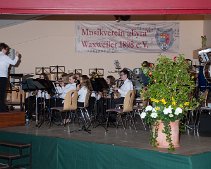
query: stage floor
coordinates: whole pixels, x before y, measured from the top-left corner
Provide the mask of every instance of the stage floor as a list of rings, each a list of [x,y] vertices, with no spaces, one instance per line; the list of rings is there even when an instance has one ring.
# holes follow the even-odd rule
[[[126,129],[125,131],[121,128],[117,129],[113,127],[109,127],[107,133],[101,125],[96,128],[90,127],[91,131],[91,134],[83,131],[76,132],[70,133],[69,131],[74,129],[78,129],[80,127],[76,124],[77,125],[65,126],[67,127],[53,125],[51,128],[44,124],[38,129],[35,125],[33,121],[29,126],[10,127],[6,128],[1,128],[0,131],[12,132],[26,134],[30,134],[38,136],[46,136],[73,140],[82,141],[92,142],[96,143],[114,145],[141,149],[152,150],[162,152],[168,152],[168,149],[160,149],[154,148],[149,145],[149,131],[144,131],[140,125],[136,133],[134,129]],[[181,135],[181,147],[176,149],[175,151],[169,153],[191,156],[189,155],[200,154],[206,152],[211,152],[211,137],[207,137],[195,136],[190,130],[190,134],[185,133]]]

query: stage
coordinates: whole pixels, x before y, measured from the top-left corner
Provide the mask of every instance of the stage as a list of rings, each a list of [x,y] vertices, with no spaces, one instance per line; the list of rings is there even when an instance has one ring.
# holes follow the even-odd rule
[[[10,127],[0,129],[0,140],[16,141],[21,142],[28,142],[32,143],[32,169],[114,169],[190,169],[210,169],[211,165],[211,137],[203,137],[195,136],[192,134],[189,135],[185,133],[181,135],[181,147],[177,149],[173,153],[169,153],[166,149],[158,149],[152,148],[149,144],[149,131],[144,131],[140,125],[137,132],[132,129],[128,129],[125,131],[121,128],[118,129],[110,127],[107,133],[102,126],[95,128],[91,128],[93,133],[89,134],[84,131],[69,133],[69,131],[78,127],[78,125],[68,127],[58,126],[54,125],[50,128],[44,124],[39,128],[35,127],[34,123],[31,123],[30,126]]]

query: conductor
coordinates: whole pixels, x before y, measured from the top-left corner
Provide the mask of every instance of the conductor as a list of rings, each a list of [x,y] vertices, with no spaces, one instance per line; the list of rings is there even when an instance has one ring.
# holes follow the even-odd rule
[[[3,43],[0,43],[0,112],[4,112],[7,111],[5,102],[6,92],[7,83],[8,77],[8,69],[10,65],[14,65],[18,62],[20,53],[16,52],[14,60],[10,59],[8,55],[9,53],[10,48],[7,44]]]

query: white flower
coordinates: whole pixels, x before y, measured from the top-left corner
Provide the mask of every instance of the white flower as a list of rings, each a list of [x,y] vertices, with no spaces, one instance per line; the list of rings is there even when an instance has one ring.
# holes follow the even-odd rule
[[[173,114],[169,114],[169,117],[173,117],[174,115]]]
[[[153,118],[157,118],[158,114],[157,116],[157,113],[153,112],[153,114],[152,112],[150,116]]]
[[[172,113],[172,109],[173,109],[170,105],[167,109],[166,106],[163,111],[165,115],[166,114],[171,114]]]
[[[144,119],[146,116],[146,112],[142,112],[141,114],[141,118]]]
[[[150,111],[154,108],[152,106],[148,105],[145,109],[145,111]]]
[[[179,107],[177,107],[175,111],[175,115],[180,115],[178,114],[182,113],[182,109]]]

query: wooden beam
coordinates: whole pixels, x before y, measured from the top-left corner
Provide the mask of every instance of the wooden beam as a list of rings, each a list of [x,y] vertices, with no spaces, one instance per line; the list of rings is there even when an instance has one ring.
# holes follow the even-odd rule
[[[151,15],[160,14],[211,14],[211,0],[193,0],[189,1],[181,0],[146,0],[148,1],[140,0],[129,0],[131,1],[125,0],[44,0],[46,1],[40,0],[14,0],[10,1],[6,0],[1,0],[0,9],[0,14],[61,14],[73,14],[77,15],[81,14],[92,15],[94,14],[99,15],[146,15],[153,14]]]

